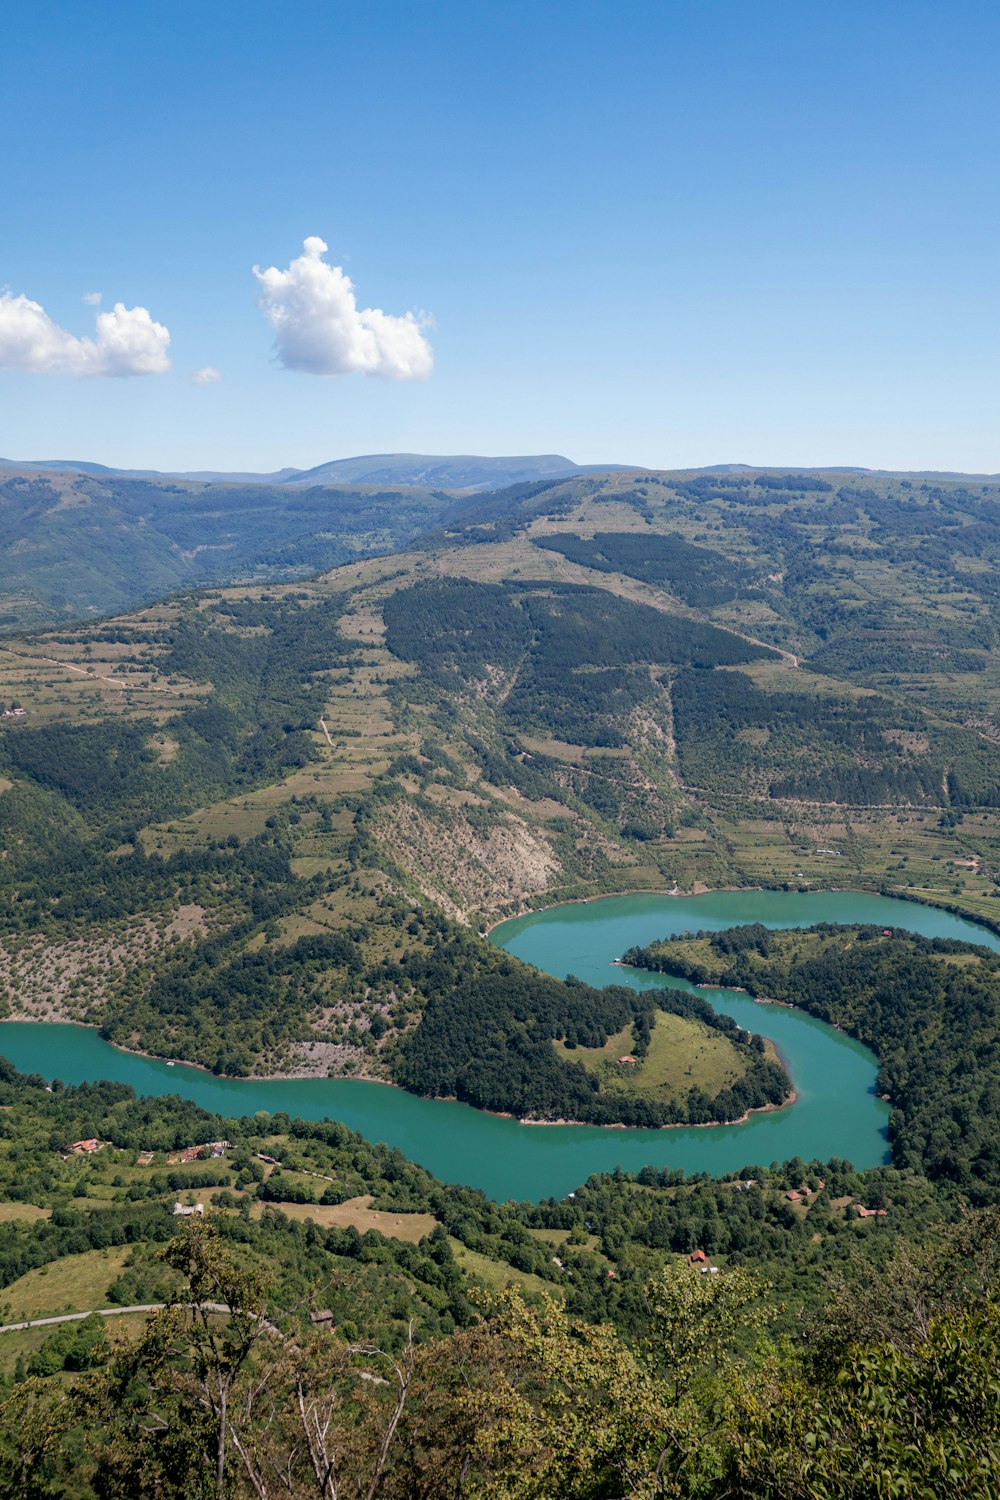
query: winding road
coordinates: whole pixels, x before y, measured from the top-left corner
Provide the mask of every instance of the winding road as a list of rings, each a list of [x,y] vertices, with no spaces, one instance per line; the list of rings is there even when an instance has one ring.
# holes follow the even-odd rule
[[[84,1320],[91,1316],[110,1317],[159,1311],[165,1309],[169,1304],[141,1304],[118,1307],[105,1308],[28,1320],[0,1325],[0,1334],[40,1327],[46,1327]],[[211,1302],[200,1304],[183,1304],[191,1309],[197,1306],[206,1311],[227,1314],[230,1310],[227,1304]]]

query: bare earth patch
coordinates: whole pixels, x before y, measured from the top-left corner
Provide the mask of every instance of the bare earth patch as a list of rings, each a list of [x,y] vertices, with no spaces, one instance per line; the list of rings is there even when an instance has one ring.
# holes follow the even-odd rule
[[[484,829],[476,826],[456,808],[442,808],[433,817],[403,800],[384,809],[375,828],[376,836],[395,860],[417,881],[424,893],[443,907],[451,915],[463,920],[473,909],[498,907],[548,889],[561,866],[546,841],[514,816],[499,814],[495,826]]]

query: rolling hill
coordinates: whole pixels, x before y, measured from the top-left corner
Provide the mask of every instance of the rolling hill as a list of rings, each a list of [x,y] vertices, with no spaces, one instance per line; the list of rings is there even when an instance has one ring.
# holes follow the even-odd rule
[[[0,836],[0,882],[9,898],[0,974],[20,1012],[92,1019],[118,1040],[236,1072],[358,1071],[430,1087],[436,1056],[415,1044],[430,999],[450,996],[453,1035],[470,1000],[459,975],[493,983],[493,954],[475,935],[486,923],[529,907],[603,892],[744,885],[887,888],[994,920],[1000,858],[1000,676],[995,649],[1000,512],[990,487],[796,474],[615,475],[562,478],[466,498],[412,491],[389,500],[360,491],[285,490],[291,504],[383,506],[420,533],[407,549],[351,562],[313,576],[206,587],[104,621],[8,636],[0,653]],[[119,481],[125,498],[153,489],[160,514],[190,544],[220,522],[220,498],[247,505],[246,490]],[[548,1092],[524,1108],[582,1110],[565,1073],[549,1074]],[[63,478],[64,511],[42,480],[54,516],[92,505],[91,480]],[[495,1106],[514,1085],[498,1048],[496,1071],[474,1085]],[[309,560],[308,514],[297,553],[272,546],[273,565]],[[504,983],[494,1006],[501,1033],[511,1013]]]

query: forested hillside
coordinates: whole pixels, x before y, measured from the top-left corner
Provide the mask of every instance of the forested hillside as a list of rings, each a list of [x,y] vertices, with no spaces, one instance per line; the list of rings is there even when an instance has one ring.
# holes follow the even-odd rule
[[[848,884],[911,894],[993,921],[1000,863],[993,812],[1000,798],[1000,682],[994,656],[995,489],[990,486],[763,473],[701,476],[574,474],[482,496],[384,499],[399,525],[428,528],[414,551],[352,564],[312,579],[193,592],[112,620],[9,638],[0,652],[0,885],[7,895],[0,982],[12,1015],[90,1020],[116,1041],[236,1074],[285,1072],[389,1077],[523,1115],[662,1120],[732,1117],[779,1097],[780,1082],[719,1037],[719,1068],[707,1095],[643,1097],[607,1067],[603,1047],[633,1054],[645,1031],[610,1001],[605,1033],[572,1050],[561,1022],[532,1035],[529,1064],[513,1044],[523,1020],[522,983],[544,1012],[542,989],[522,975],[492,996],[489,1049],[478,1057],[472,1036],[446,1060],[440,1040],[474,1023],[465,977],[495,975],[496,955],[473,934],[496,919],[535,905],[611,891],[757,884],[806,889]],[[251,504],[269,505],[262,490],[103,480],[137,516],[149,502],[195,547]],[[331,496],[305,487],[289,503],[308,530]],[[874,669],[870,649],[891,616],[892,668]],[[59,514],[85,513],[95,494],[73,488]],[[345,524],[376,500],[357,492],[337,510]],[[669,1035],[695,1035],[652,1018],[657,1055]]]
[[[859,1176],[844,1162],[775,1164],[716,1184],[668,1172],[595,1177],[561,1203],[491,1205],[479,1194],[444,1186],[402,1158],[331,1123],[303,1124],[277,1115],[222,1121],[176,1099],[138,1101],[120,1085],[49,1089],[1,1064],[0,1301],[9,1323],[77,1311],[91,1316],[0,1332],[0,1485],[12,1494],[122,1500],[141,1492],[259,1496],[277,1471],[285,1494],[327,1500],[332,1461],[340,1485],[385,1497],[461,1495],[505,1500],[607,1493],[705,1498],[876,1493],[882,1477],[936,1495],[953,1483],[986,1500],[996,1468],[1000,1419],[992,1394],[1000,1231],[995,1209],[967,1209],[957,1185],[886,1167]],[[179,1228],[171,1205],[211,1205]],[[93,1134],[102,1144],[88,1157],[71,1143]],[[888,1205],[886,1216],[858,1216],[867,1203]]]
[[[4,581],[0,610],[0,633],[129,609],[139,603],[202,582],[248,578],[296,578],[361,556],[391,551],[425,530],[454,497],[424,488],[331,486],[328,480],[297,486],[134,479],[65,472],[10,471],[0,467],[0,560]]]

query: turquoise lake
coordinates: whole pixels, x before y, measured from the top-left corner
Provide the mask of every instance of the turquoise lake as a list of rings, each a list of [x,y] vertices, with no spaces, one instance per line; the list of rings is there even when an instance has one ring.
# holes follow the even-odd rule
[[[698,993],[746,1027],[773,1039],[786,1063],[799,1098],[790,1107],[729,1127],[628,1130],[578,1126],[526,1126],[454,1103],[421,1099],[385,1085],[344,1080],[256,1081],[218,1078],[199,1070],[120,1052],[86,1027],[0,1022],[0,1052],[19,1069],[72,1083],[105,1078],[127,1083],[142,1095],[180,1094],[226,1117],[281,1111],[307,1119],[336,1118],[371,1140],[395,1146],[443,1180],[478,1187],[497,1200],[564,1196],[594,1172],[657,1165],[718,1174],[799,1155],[808,1158],[845,1157],[863,1169],[887,1159],[886,1131],[890,1108],[875,1096],[876,1062],[869,1050],[802,1012],[760,1004],[734,991],[702,989]],[[616,897],[549,909],[505,923],[492,933],[493,943],[558,978],[571,972],[593,984],[623,983],[638,988],[687,987],[665,977],[611,967],[628,947],[682,932],[759,922],[771,927],[807,926],[817,922],[866,923],[975,942],[1000,952],[1000,939],[984,928],[939,910],[881,896],[850,892],[802,894],[752,890],[687,897],[648,895]]]

